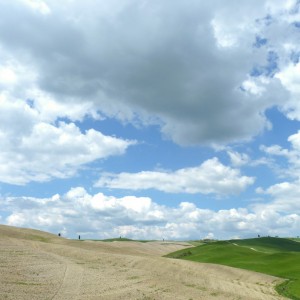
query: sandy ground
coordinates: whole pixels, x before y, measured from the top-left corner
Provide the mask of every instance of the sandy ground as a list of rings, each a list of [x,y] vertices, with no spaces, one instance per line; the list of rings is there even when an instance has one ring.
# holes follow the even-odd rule
[[[148,243],[128,242],[109,242],[75,241],[57,237],[53,235],[34,230],[14,228],[0,225],[0,299],[23,300],[47,299],[56,300],[132,299],[142,299],[146,300],[155,299],[183,299],[187,300],[210,299],[285,299],[278,296],[274,289],[274,285],[279,282],[278,278],[218,265],[197,263],[160,257],[170,252],[187,247],[186,243],[152,242]]]

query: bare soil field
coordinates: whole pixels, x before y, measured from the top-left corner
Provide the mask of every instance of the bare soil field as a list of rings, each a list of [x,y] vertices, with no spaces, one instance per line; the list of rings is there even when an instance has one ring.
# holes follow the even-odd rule
[[[284,299],[276,294],[274,287],[281,280],[274,277],[261,274],[218,265],[197,263],[160,257],[163,255],[190,246],[189,244],[173,242],[150,242],[146,243],[132,242],[108,242],[68,240],[54,235],[34,230],[16,228],[0,225],[0,299],[21,300],[70,300],[123,299],[142,299],[146,300],[155,299],[182,299],[186,300],[211,299]]]

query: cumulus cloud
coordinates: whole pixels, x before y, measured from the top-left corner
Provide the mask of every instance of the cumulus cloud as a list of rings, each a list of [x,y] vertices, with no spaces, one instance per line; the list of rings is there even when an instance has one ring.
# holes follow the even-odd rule
[[[283,110],[290,119],[299,121],[300,119],[300,108],[298,98],[299,100],[300,92],[300,63],[290,63],[289,65],[284,68],[281,72],[276,75],[280,79],[282,83],[286,88],[290,92],[291,96],[288,101],[284,104],[282,108]],[[298,52],[300,49],[295,50]]]
[[[44,15],[50,14],[51,12],[50,8],[49,7],[44,1],[40,0],[21,0],[24,4],[29,6],[32,10]]]
[[[239,170],[228,167],[224,165],[216,158],[212,158],[202,163],[200,166],[196,167],[180,169],[173,172],[151,171],[144,171],[137,173],[129,173],[111,174],[103,175],[95,185],[98,187],[106,187],[116,189],[143,190],[146,189],[156,189],[164,192],[173,193],[187,193],[194,194],[198,193],[207,194],[217,194],[221,195],[236,194],[246,189],[249,185],[253,184],[255,179],[252,177],[242,176]]]
[[[84,165],[99,159],[103,159],[113,155],[122,155],[130,145],[134,144],[134,141],[123,140],[115,137],[105,136],[101,132],[91,129],[82,132],[74,123],[61,121],[56,124],[45,122],[43,114],[33,107],[24,101],[20,101],[10,97],[3,92],[0,96],[0,106],[1,104],[0,116],[1,120],[0,125],[0,181],[12,184],[25,184],[31,181],[47,181],[53,178],[66,178],[72,176]]]
[[[250,160],[249,156],[245,153],[240,153],[232,150],[228,150],[227,153],[231,161],[231,164],[236,167],[239,167],[247,164],[251,161]]]
[[[300,176],[300,130],[298,132],[288,137],[288,141],[290,144],[290,148],[284,148],[279,145],[264,146],[264,144],[260,147],[262,151],[272,157],[279,157],[284,158],[287,163],[283,163],[283,167],[279,165],[278,168],[282,175],[299,178]]]
[[[0,47],[5,57],[9,55],[23,64],[32,66],[37,74],[36,87],[61,102],[69,104],[92,102],[91,111],[99,110],[104,115],[145,124],[158,123],[163,134],[179,144],[222,144],[248,139],[270,126],[264,114],[266,109],[275,105],[288,106],[289,110],[295,110],[296,102],[290,102],[288,92],[293,92],[283,78],[292,53],[297,53],[298,34],[295,28],[295,0],[288,6],[268,1],[255,1],[250,3],[214,1],[205,4],[193,0],[187,5],[182,1],[139,1],[135,0],[117,1],[56,1],[20,0],[0,3]],[[15,80],[12,73],[2,70],[6,77],[7,82]],[[235,18],[231,17],[233,11],[238,12]],[[20,26],[15,26],[16,18]]]
[[[283,222],[285,224],[290,224],[290,233],[287,234],[288,236],[292,234],[292,232],[296,232],[296,228],[300,226],[300,209],[299,196],[300,198],[299,180],[295,180],[297,181],[291,182],[286,181],[279,183],[275,184],[264,190],[263,188],[258,189],[258,193],[271,197],[272,201],[269,203],[263,203],[254,205],[253,208],[256,212],[260,214],[262,218],[268,218],[264,214],[274,214],[274,218],[278,218],[274,225],[279,228]],[[282,212],[282,216],[280,218],[280,212]]]
[[[291,205],[287,210],[287,205],[281,206],[279,200],[266,204],[257,204],[247,208],[243,208],[214,211],[197,207],[194,203],[184,202],[175,207],[157,204],[151,198],[130,196],[118,198],[100,193],[91,196],[83,187],[75,187],[63,195],[56,194],[49,198],[17,197],[0,197],[1,210],[6,212],[7,217],[3,221],[9,225],[37,228],[55,233],[62,232],[68,237],[73,237],[80,234],[85,238],[103,238],[123,236],[138,239],[175,239],[230,238],[234,236],[247,237],[252,237],[258,234],[265,235],[274,235],[293,236],[297,235],[300,223],[299,208]],[[283,194],[285,189],[277,188],[277,193]],[[287,196],[284,200],[280,200],[282,203],[291,197]],[[295,192],[299,198],[299,187]],[[276,198],[280,196],[273,194]]]

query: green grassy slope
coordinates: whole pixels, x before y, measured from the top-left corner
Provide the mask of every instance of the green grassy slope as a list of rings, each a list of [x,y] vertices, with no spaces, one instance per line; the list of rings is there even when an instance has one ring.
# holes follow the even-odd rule
[[[256,239],[237,240],[225,241],[221,241],[198,246],[193,248],[181,250],[168,255],[168,257],[179,258],[200,262],[215,263],[259,272],[288,279],[290,280],[282,284],[277,287],[278,292],[293,299],[300,299],[300,243],[289,239],[275,238],[258,238]]]

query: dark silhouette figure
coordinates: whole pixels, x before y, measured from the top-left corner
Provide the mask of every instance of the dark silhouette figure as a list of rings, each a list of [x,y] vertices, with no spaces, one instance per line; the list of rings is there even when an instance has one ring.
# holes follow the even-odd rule
[[[61,235],[61,233],[58,233],[59,238]]]
[[[79,241],[80,239],[80,234],[78,237]]]

